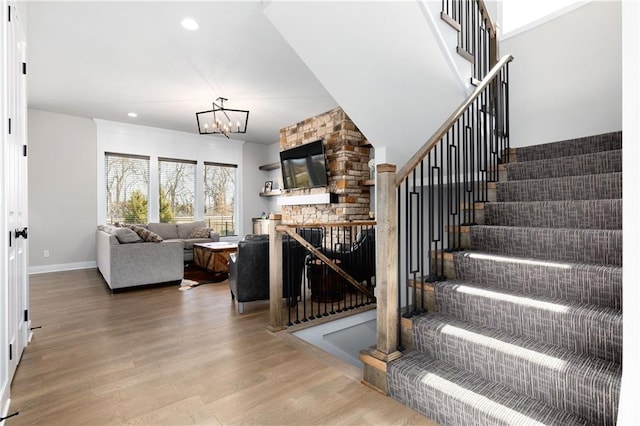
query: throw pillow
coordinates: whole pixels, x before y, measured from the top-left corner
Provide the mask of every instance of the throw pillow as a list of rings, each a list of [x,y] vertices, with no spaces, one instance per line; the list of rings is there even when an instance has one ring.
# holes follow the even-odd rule
[[[141,242],[142,239],[136,232],[129,228],[119,227],[121,228],[116,228],[110,233],[115,236],[121,244],[134,243]]]
[[[160,242],[164,239],[157,234],[149,230],[136,225],[130,225],[130,229],[131,229],[137,233],[145,242]]]
[[[200,228],[196,228],[190,233],[189,237],[190,239],[201,238],[209,238],[210,234],[213,230],[212,228],[206,227],[202,227]]]

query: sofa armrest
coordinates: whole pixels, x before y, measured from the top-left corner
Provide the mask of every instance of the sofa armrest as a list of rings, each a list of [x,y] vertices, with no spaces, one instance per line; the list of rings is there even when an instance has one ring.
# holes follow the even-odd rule
[[[220,241],[220,237],[217,231],[212,230],[210,233],[210,238],[212,241],[213,242],[218,242]]]
[[[117,246],[112,246],[110,252],[110,288],[117,288],[182,280],[184,271],[183,250],[182,240],[158,242],[151,242],[128,244],[121,244]]]

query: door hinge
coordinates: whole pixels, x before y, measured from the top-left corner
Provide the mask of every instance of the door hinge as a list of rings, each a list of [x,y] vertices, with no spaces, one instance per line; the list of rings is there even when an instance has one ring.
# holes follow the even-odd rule
[[[11,22],[11,7],[9,4],[8,9],[8,22]]]
[[[12,242],[13,234],[10,230],[9,232],[9,247],[12,247]]]
[[[27,157],[27,145],[23,145],[23,156],[26,157]]]
[[[27,66],[26,62],[23,62],[22,65],[22,72],[25,76],[27,73]]]
[[[12,120],[10,117],[8,120],[8,134],[11,134],[12,132]]]
[[[24,312],[24,321],[27,322],[29,321],[29,313],[28,309],[25,309]]]
[[[9,344],[9,360],[10,362],[13,358],[13,345],[11,344]]]

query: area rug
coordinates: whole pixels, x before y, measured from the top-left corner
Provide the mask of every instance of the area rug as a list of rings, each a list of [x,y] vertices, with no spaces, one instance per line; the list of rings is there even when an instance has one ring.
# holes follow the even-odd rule
[[[184,277],[180,285],[179,290],[184,291],[203,284],[218,283],[225,281],[228,277],[228,274],[224,273],[219,273],[215,274],[198,266],[191,264],[186,264],[184,268]]]

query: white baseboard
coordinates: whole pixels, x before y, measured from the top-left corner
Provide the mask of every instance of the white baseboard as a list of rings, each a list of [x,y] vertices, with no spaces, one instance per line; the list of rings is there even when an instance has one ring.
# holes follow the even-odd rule
[[[2,387],[0,391],[0,417],[5,417],[8,415],[11,401],[9,392],[10,386],[8,380]],[[3,421],[0,424],[3,425],[7,422]]]
[[[65,271],[84,269],[96,268],[97,266],[96,261],[90,261],[88,262],[82,262],[62,264],[35,266],[29,267],[29,275],[36,274]]]

